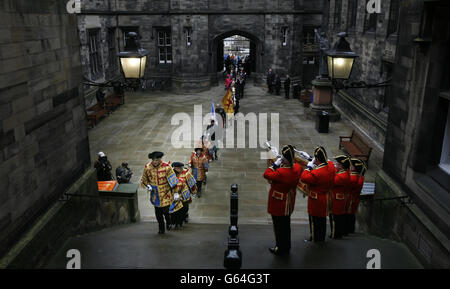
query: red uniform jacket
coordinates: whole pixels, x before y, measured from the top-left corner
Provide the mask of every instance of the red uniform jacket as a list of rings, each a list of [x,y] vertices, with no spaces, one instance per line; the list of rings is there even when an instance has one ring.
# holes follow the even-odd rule
[[[333,163],[329,160],[328,164],[323,164],[310,171],[311,170],[304,170],[301,176],[301,181],[305,183],[309,184],[308,205],[308,214],[312,216],[321,217],[325,217],[329,214],[328,203],[329,193],[332,187],[334,182],[335,172],[335,167]]]
[[[336,168],[336,173],[334,179],[334,183],[331,192],[331,210],[333,215],[341,215],[346,214],[346,208],[349,206],[347,205],[351,198],[350,175],[349,171],[345,170],[337,171]]]
[[[350,189],[350,195],[349,200],[347,203],[346,210],[346,214],[351,214],[353,204],[354,196],[354,191],[355,191],[358,184],[359,177],[359,173],[358,173],[355,171],[351,171],[350,174],[350,185],[349,183]]]
[[[355,214],[357,210],[359,203],[361,190],[362,190],[364,182],[364,176],[359,176],[358,179],[357,183],[355,183],[352,187],[352,191],[351,196],[352,194],[352,200],[349,214]]]
[[[275,216],[287,216],[291,215],[294,209],[297,185],[303,170],[298,163],[294,163],[292,167],[281,167],[274,171],[271,167],[267,168],[263,176],[266,179],[271,183],[268,200],[268,213]]]

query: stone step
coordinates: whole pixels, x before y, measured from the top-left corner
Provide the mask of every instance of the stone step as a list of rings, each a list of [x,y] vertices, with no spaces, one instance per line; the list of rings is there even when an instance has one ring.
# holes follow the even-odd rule
[[[65,255],[69,249],[78,249],[81,254],[81,269],[106,268],[192,269],[222,269],[224,252],[227,246],[228,230],[228,224],[198,224],[188,223],[182,229],[170,231],[163,235],[157,235],[157,223],[143,222],[134,225],[127,225],[72,238],[63,247],[44,268],[64,269],[68,260]],[[280,257],[272,255],[267,249],[274,245],[273,225],[239,225],[240,249],[243,255],[242,264],[242,269],[295,269],[314,268],[365,269],[369,260],[366,256],[369,249],[378,249],[381,255],[381,268],[386,269],[423,268],[417,260],[403,244],[358,233],[340,240],[332,240],[328,239],[323,243],[312,243],[303,241],[309,236],[309,229],[307,225],[299,225],[295,224],[291,226],[292,242],[291,255]]]

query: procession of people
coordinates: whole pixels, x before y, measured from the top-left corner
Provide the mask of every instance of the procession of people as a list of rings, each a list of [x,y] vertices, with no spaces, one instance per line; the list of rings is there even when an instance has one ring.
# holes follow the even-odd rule
[[[268,249],[274,256],[289,254],[291,247],[291,216],[294,211],[297,191],[303,193],[307,198],[307,212],[309,219],[310,236],[305,240],[315,242],[325,242],[327,233],[327,217],[330,225],[329,239],[340,239],[355,232],[356,213],[359,202],[359,196],[364,183],[364,175],[367,169],[364,161],[345,155],[337,155],[330,161],[324,147],[318,145],[311,156],[305,152],[300,152],[291,145],[285,145],[279,154],[275,155],[262,177],[270,183],[267,210],[272,219],[276,244]],[[154,151],[148,155],[149,161],[145,166],[140,183],[148,191],[148,199],[154,207],[156,219],[159,227],[158,233],[163,234],[173,228],[181,228],[188,222],[189,206],[195,198],[201,198],[207,179],[210,163],[218,160],[218,142],[221,137],[216,134],[216,127],[226,128],[239,110],[239,102],[244,96],[245,81],[248,76],[242,66],[231,66],[225,80],[225,94],[220,104],[211,107],[211,122],[207,125],[205,133],[195,142],[193,151],[189,157],[189,162],[185,164],[177,160],[170,162],[163,161],[164,152]],[[111,166],[104,153],[100,152],[96,166],[99,180],[108,180],[113,178],[109,173]],[[269,69],[267,80],[269,92],[279,95],[281,84],[280,76]],[[123,163],[117,170],[126,183],[132,176],[127,164]],[[290,78],[286,75],[284,87],[287,99],[289,96]]]

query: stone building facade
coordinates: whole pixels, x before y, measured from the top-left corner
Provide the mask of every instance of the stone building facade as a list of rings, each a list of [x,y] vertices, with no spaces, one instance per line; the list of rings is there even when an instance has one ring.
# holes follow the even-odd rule
[[[90,165],[89,145],[83,95],[81,91],[81,65],[76,16],[67,14],[64,1],[43,0],[39,1],[26,1],[4,0],[0,2],[0,257],[4,254],[23,232],[32,225],[34,221],[54,203],[68,187],[78,179]]]
[[[368,83],[377,83],[392,78],[398,40],[399,0],[380,1],[381,7],[380,13],[367,14],[367,0],[330,0],[329,4],[328,33],[331,45],[336,41],[338,32],[347,32],[347,40],[350,44],[351,49],[359,55],[355,63],[351,77],[349,81],[364,81]],[[389,98],[392,97],[390,87],[374,89],[353,89],[343,90],[334,96],[334,103],[340,111],[356,124],[362,133],[371,138],[374,144],[383,149],[386,133],[389,108],[388,103]]]
[[[404,242],[426,267],[450,268],[450,153],[450,77],[450,2],[444,1],[403,0],[381,1],[381,13],[373,17],[365,13],[365,1],[331,0],[330,4],[329,33],[333,36],[340,30],[348,30],[351,47],[359,56],[352,74],[355,80],[363,80],[369,83],[376,83],[392,76],[392,86],[388,89],[361,89],[346,91],[335,96],[335,105],[355,123],[355,128],[364,131],[384,148],[383,166],[376,178],[374,198],[389,200],[365,201],[360,207],[359,222],[362,228],[369,232]],[[413,203],[404,202],[391,198],[407,196]],[[351,2],[357,2],[357,15],[350,11]],[[355,23],[355,32],[349,30],[350,23]]]
[[[116,51],[123,50],[124,37],[123,32],[134,31],[139,34],[141,46],[150,51],[146,74],[148,79],[164,80],[175,92],[191,92],[204,90],[218,83],[218,71],[222,71],[223,53],[223,40],[233,35],[241,35],[251,40],[250,56],[254,64],[254,74],[257,81],[265,81],[266,72],[269,67],[282,75],[289,73],[294,83],[302,82],[303,45],[304,32],[322,26],[322,6],[326,1],[300,0],[273,1],[269,0],[198,0],[138,0],[116,1],[98,0],[82,2],[82,13],[78,15],[79,28],[84,78],[98,82],[103,82],[119,75],[120,69],[110,55],[113,51],[112,45],[116,45]],[[97,68],[93,67],[96,56],[101,67]],[[317,51],[310,48],[309,54],[313,56]],[[92,50],[92,40],[99,42]],[[101,52],[97,56],[92,52],[97,49]],[[92,96],[87,96],[87,103],[91,102]]]

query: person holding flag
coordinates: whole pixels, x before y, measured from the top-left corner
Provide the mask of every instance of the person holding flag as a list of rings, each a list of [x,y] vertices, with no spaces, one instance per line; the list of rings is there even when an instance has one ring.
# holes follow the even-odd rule
[[[222,105],[224,109],[228,119],[231,120],[234,115],[234,104],[232,91],[231,86],[230,86],[222,99]]]
[[[206,133],[207,137],[211,142],[211,148],[209,153],[213,156],[212,160],[216,160],[218,159],[217,155],[218,149],[216,138],[216,134],[217,122],[216,115],[214,107],[214,101],[212,101],[211,112],[211,123],[207,126],[207,130]]]

